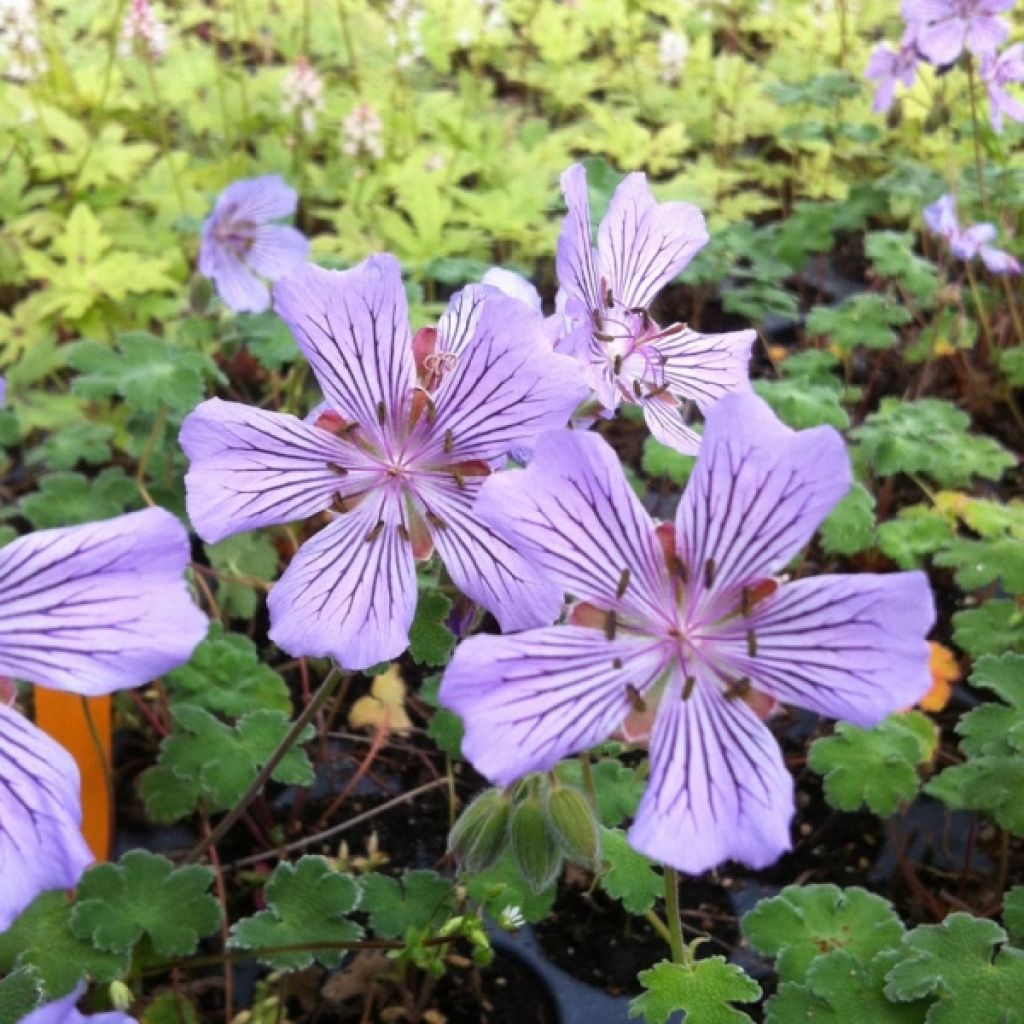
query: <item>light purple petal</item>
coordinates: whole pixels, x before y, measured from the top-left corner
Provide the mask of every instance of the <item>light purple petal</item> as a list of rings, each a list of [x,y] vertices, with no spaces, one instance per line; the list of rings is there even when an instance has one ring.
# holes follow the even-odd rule
[[[712,578],[711,592],[728,601],[736,589],[778,572],[809,540],[822,519],[848,491],[851,477],[848,457],[841,436],[829,426],[795,432],[782,424],[761,399],[751,392],[737,392],[726,396],[709,411],[700,454],[676,515],[677,550],[689,573],[688,594],[694,603],[707,589],[708,577]]]
[[[557,276],[562,289],[589,310],[600,308],[604,301],[599,291],[596,254],[593,245],[586,175],[583,164],[574,164],[561,175],[561,186],[567,209],[557,246],[556,259]]]
[[[222,246],[211,252],[211,269],[208,275],[213,279],[219,296],[227,307],[236,312],[262,313],[270,307],[270,290],[266,282],[259,279],[235,254]]]
[[[631,685],[642,699],[662,674],[666,657],[663,648],[649,638],[622,634],[610,642],[600,630],[562,625],[507,636],[474,636],[460,644],[441,681],[440,702],[460,716],[466,728],[462,751],[478,771],[493,782],[505,786],[530,771],[549,770],[565,756],[589,748],[609,737],[631,712],[635,698],[628,689]]]
[[[947,17],[955,10],[952,0],[903,0],[900,11],[907,22],[925,22]]]
[[[0,549],[0,673],[54,688],[92,696],[143,684],[187,661],[207,630],[207,619],[192,602],[182,576],[190,558],[186,531],[173,515],[157,507],[101,522],[31,533]]]
[[[495,287],[507,295],[520,301],[536,312],[541,312],[542,308],[541,298],[537,290],[531,282],[521,275],[500,267],[492,267],[483,276],[480,282],[484,285]]]
[[[255,229],[250,246],[245,255],[245,260],[249,267],[262,277],[270,281],[275,281],[284,276],[305,260],[309,249],[309,242],[302,233],[292,227],[276,225],[264,225]]]
[[[247,221],[258,224],[293,215],[297,207],[297,194],[279,175],[273,174],[247,179],[242,179],[234,182],[225,188],[218,198],[213,213],[214,218],[228,217],[235,222]]]
[[[652,398],[639,399],[637,404],[642,408],[646,424],[651,433],[657,441],[684,454],[693,455],[699,451],[701,440],[700,435],[685,423],[682,417],[682,410],[677,402],[666,400],[665,395]]]
[[[6,930],[20,913],[41,891],[72,888],[93,858],[81,834],[80,781],[77,766],[69,753],[15,710],[0,704],[0,879],[0,932]]]
[[[315,373],[326,398],[346,420],[356,421],[370,434],[396,436],[414,380],[414,374],[407,304],[398,261],[388,253],[372,256],[354,268],[343,272],[325,270],[308,264],[293,271],[274,285],[274,310],[284,319]],[[380,424],[381,411],[386,424]]]
[[[747,370],[752,346],[757,336],[755,331],[749,330],[719,334],[702,334],[681,326],[676,330],[663,332],[663,336],[654,338],[643,347],[654,349],[659,355],[662,374],[670,392],[677,397],[693,400],[703,413],[727,393],[749,387]]]
[[[423,503],[443,525],[427,524],[436,548],[452,580],[459,589],[493,614],[504,632],[549,624],[559,615],[563,596],[559,588],[549,581],[498,532],[479,518],[472,506],[484,481],[479,477],[467,477],[460,488],[453,477],[437,475],[418,482],[416,489]]]
[[[963,49],[967,34],[968,22],[962,18],[948,17],[931,25],[923,26],[918,33],[917,42],[918,47],[928,60],[939,66],[949,64],[958,58]]]
[[[944,238],[948,241],[958,236],[960,231],[957,214],[955,197],[951,194],[946,194],[924,209],[922,213],[923,220],[931,232]]]
[[[294,656],[331,657],[345,670],[360,670],[398,656],[408,645],[408,632],[416,606],[417,586],[411,545],[398,534],[402,515],[399,495],[390,493],[371,493],[352,511],[339,517],[302,546],[267,599],[272,625],[269,636],[281,649]]]
[[[965,41],[965,45],[970,52],[978,56],[982,56],[993,53],[1009,35],[1009,29],[1007,25],[997,18],[989,16],[975,16],[969,20]]]
[[[488,295],[493,295],[497,293],[486,285],[468,285],[452,296],[438,322],[435,351],[441,353],[450,353],[458,357],[476,333],[483,305]]]
[[[650,778],[628,838],[632,846],[649,857],[695,876],[732,858],[754,869],[768,866],[790,847],[789,826],[794,810],[792,781],[773,735],[742,700],[728,701],[710,681],[699,677],[688,699],[681,700],[680,679],[669,687],[660,703],[650,743]]]
[[[599,229],[599,260],[601,273],[616,300],[628,308],[647,306],[661,289],[683,270],[693,257],[709,240],[703,215],[696,206],[684,202],[657,203],[651,194],[644,174],[637,172],[628,175],[617,187]]]
[[[435,393],[436,417],[432,427],[433,446],[449,462],[494,459],[514,448],[531,444],[539,433],[564,425],[588,392],[580,365],[575,360],[552,352],[545,336],[543,318],[518,301],[493,291],[480,308],[471,337]]]
[[[0,376],[0,408],[5,404],[6,392],[6,383],[4,378]]]
[[[733,618],[710,635],[703,652],[733,679],[747,677],[754,688],[784,702],[869,728],[891,712],[914,705],[932,686],[926,635],[935,621],[934,603],[926,576],[918,571],[885,575],[826,576],[784,584],[777,592],[752,609],[750,616]],[[749,635],[753,634],[756,653],[749,647]]]
[[[178,439],[191,464],[185,478],[188,512],[196,532],[206,541],[215,542],[235,533],[306,518],[329,507],[335,495],[347,496],[364,490],[381,476],[379,468],[357,446],[294,417],[213,398],[199,405],[185,420]]]
[[[108,1012],[84,1017],[76,1008],[76,1004],[85,989],[81,986],[64,999],[46,1005],[34,1011],[22,1019],[18,1024],[138,1024],[136,1019],[119,1012]]]
[[[507,536],[525,555],[535,561],[564,592],[602,607],[661,623],[673,598],[664,556],[650,518],[627,483],[614,451],[597,434],[562,430],[540,436],[528,469],[495,474],[484,486],[477,504],[477,514]],[[628,582],[619,597],[624,572],[628,569]]]
[[[1019,261],[1009,253],[992,247],[985,246],[980,249],[980,255],[985,265],[990,272],[996,274],[1018,274],[1022,271]]]

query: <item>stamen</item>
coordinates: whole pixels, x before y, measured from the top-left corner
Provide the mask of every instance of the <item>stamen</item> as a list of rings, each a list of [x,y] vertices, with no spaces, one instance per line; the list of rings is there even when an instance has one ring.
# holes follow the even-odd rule
[[[462,472],[456,467],[452,467],[451,473],[456,485],[460,489],[465,489],[465,478]]]
[[[437,514],[430,510],[425,511],[425,517],[428,522],[436,528],[441,529],[445,529],[447,525]]]
[[[613,371],[616,376],[620,375],[623,363],[623,356],[620,354],[614,357],[613,364]]]
[[[689,699],[693,692],[696,682],[696,678],[693,676],[687,676],[685,680],[682,695],[682,700],[684,701]]]
[[[632,387],[633,392],[635,397],[639,399],[643,396],[641,384],[639,379],[634,379]]]
[[[612,661],[612,665],[613,669],[619,670],[623,668],[623,661],[620,657],[615,657]]]
[[[612,289],[608,287],[605,293],[605,305],[609,308],[614,308],[614,299]]]
[[[344,476],[348,474],[348,470],[337,463],[330,461],[326,463],[327,469],[338,475]]]
[[[345,503],[345,499],[341,495],[336,493],[332,499],[332,508],[340,514],[344,514],[349,510]]]
[[[635,712],[642,713],[647,710],[647,705],[637,688],[632,684],[627,684],[626,689],[627,695],[632,707]]]
[[[443,449],[446,454],[450,454],[454,446],[454,441],[452,429],[449,428],[445,430]]]
[[[747,648],[748,656],[752,658],[757,656],[757,641],[755,632],[752,630],[748,630],[746,634]]]
[[[731,683],[725,693],[725,698],[730,701],[746,697],[749,693],[751,689],[751,684],[749,678],[743,677]]]
[[[666,393],[669,389],[668,383],[664,383],[655,388],[651,388],[648,392],[646,398],[654,398]]]
[[[593,333],[594,337],[599,341],[607,343],[615,340],[614,335],[598,330],[594,330]]]
[[[715,558],[709,558],[705,561],[704,568],[704,580],[706,589],[711,589],[714,583],[716,570]]]
[[[407,528],[403,522],[397,525],[397,532],[401,539],[406,542],[411,542],[411,536]]]
[[[752,609],[751,591],[749,587],[743,586],[741,594],[741,609],[743,617],[747,618],[750,616]]]
[[[617,628],[617,617],[615,611],[609,611],[606,616],[604,629],[606,638],[610,641],[615,639]]]
[[[427,394],[426,399],[426,416],[427,422],[431,424],[435,421],[437,413],[435,404],[431,397]]]
[[[689,583],[689,573],[685,562],[676,554],[673,558],[675,571],[684,585]]]
[[[616,590],[616,595],[617,599],[621,600],[625,594],[629,584],[630,578],[630,569],[627,567],[622,570]]]
[[[381,426],[385,424],[387,417],[387,413],[386,406],[383,400],[378,400],[376,407],[376,413],[378,421]]]
[[[372,542],[376,540],[383,531],[385,524],[383,520],[379,520],[373,528],[367,533],[365,538],[367,542]]]

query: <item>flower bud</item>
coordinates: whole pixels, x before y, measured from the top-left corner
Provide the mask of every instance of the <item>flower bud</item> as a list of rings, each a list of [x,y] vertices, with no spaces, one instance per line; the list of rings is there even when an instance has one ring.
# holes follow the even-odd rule
[[[486,870],[499,858],[507,843],[510,814],[510,804],[501,789],[493,788],[484,792],[468,806],[453,827],[449,836],[448,848],[457,858],[465,871],[474,874]]]
[[[122,1012],[128,1011],[135,1002],[135,996],[127,984],[120,980],[116,980],[110,983],[108,990],[108,995],[115,1010]]]
[[[539,799],[534,795],[521,802],[512,814],[509,830],[512,852],[519,869],[532,891],[540,892],[549,886],[561,869],[563,857],[558,839]]]
[[[594,811],[584,794],[571,787],[561,786],[551,792],[548,803],[548,813],[558,839],[570,859],[584,865],[593,866],[598,863],[600,849],[598,825]]]

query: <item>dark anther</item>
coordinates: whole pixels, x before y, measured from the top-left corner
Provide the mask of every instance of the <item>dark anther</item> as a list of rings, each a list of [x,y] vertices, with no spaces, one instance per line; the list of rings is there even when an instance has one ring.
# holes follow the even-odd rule
[[[431,397],[427,394],[426,399],[426,414],[427,422],[431,424],[436,420],[436,406]]]
[[[647,710],[647,705],[637,688],[632,684],[627,684],[626,689],[627,695],[632,707],[635,712],[642,713]]]
[[[639,379],[633,379],[632,389],[635,397],[639,399],[639,398],[643,397],[641,383]]]
[[[741,607],[742,615],[746,618],[750,616],[752,609],[752,600],[751,591],[749,587],[744,586],[742,589],[741,598]]]
[[[704,577],[705,587],[708,589],[712,588],[715,579],[716,565],[714,558],[709,558],[705,561],[704,568]]]
[[[615,611],[610,611],[606,614],[604,630],[606,638],[610,641],[615,639],[617,628],[617,617]]]
[[[446,529],[446,523],[437,514],[429,510],[425,512],[425,517],[428,522],[436,528],[441,529]]]
[[[334,510],[340,514],[347,513],[348,509],[345,503],[345,499],[339,494],[335,494],[332,500],[332,506]]]
[[[328,470],[338,475],[344,476],[348,474],[348,470],[342,466],[334,462],[328,462],[326,463]]]
[[[452,468],[451,473],[456,484],[459,489],[465,489],[465,478],[462,472],[457,468]]]
[[[367,542],[373,542],[379,537],[383,530],[385,525],[384,521],[380,520],[376,524],[367,534],[365,538]]]
[[[630,571],[628,567],[623,569],[619,579],[616,591],[616,597],[621,600],[625,594],[629,584],[630,578]]]
[[[757,656],[757,641],[755,632],[752,630],[748,630],[746,634],[747,648],[748,655],[753,658]]]
[[[623,662],[621,658],[615,657],[612,661],[612,665],[613,669],[619,670],[623,668]]]
[[[652,387],[648,392],[646,398],[654,398],[666,393],[669,389],[668,383],[664,383],[655,388]]]
[[[689,581],[689,574],[685,563],[677,554],[674,558],[674,564],[676,573],[683,584],[687,584]]]
[[[612,291],[610,287],[606,289],[605,296],[605,305],[609,308],[614,308],[614,299]]]
[[[596,339],[602,342],[606,343],[614,341],[615,339],[614,335],[598,330],[594,330],[593,334]]]
[[[454,445],[453,433],[451,428],[445,430],[443,447],[446,454],[450,454],[453,449]]]
[[[751,684],[749,678],[743,677],[735,681],[731,682],[725,693],[725,698],[730,701],[746,697],[749,693],[751,689]]]
[[[379,400],[377,403],[376,410],[377,417],[379,424],[383,426],[386,422],[387,414],[386,406],[383,400]]]
[[[620,354],[614,357],[613,364],[613,371],[616,376],[620,375],[623,363],[623,356]]]
[[[682,695],[682,700],[688,700],[692,694],[696,683],[696,678],[693,676],[687,676],[685,679]]]
[[[406,526],[400,523],[397,527],[397,532],[401,539],[406,542],[411,542],[411,536]]]

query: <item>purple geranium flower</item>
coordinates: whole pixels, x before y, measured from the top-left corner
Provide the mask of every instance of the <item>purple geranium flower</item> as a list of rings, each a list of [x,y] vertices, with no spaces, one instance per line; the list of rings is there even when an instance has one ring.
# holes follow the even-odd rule
[[[866,78],[877,83],[871,108],[877,113],[888,111],[892,105],[896,83],[901,82],[905,88],[910,88],[913,84],[919,59],[914,39],[914,33],[911,27],[906,33],[898,51],[894,51],[886,44],[879,44],[872,52],[865,73]]]
[[[539,439],[528,470],[499,476],[485,486],[478,504],[480,515],[503,530],[578,602],[566,623],[504,637],[476,636],[460,644],[441,684],[441,701],[465,722],[464,754],[493,782],[507,785],[527,772],[549,770],[564,756],[589,748],[621,730],[630,739],[649,731],[650,781],[629,835],[633,846],[655,859],[695,874],[731,858],[762,868],[788,849],[794,790],[778,746],[757,712],[771,697],[868,727],[918,699],[931,685],[926,634],[935,619],[932,599],[924,573],[819,577],[784,583],[774,578],[809,540],[818,524],[848,490],[851,474],[841,436],[828,426],[795,432],[782,425],[759,398],[749,392],[726,396],[710,411],[698,460],[672,525],[655,526],[628,485],[612,449],[597,434],[552,433]]]
[[[965,49],[980,57],[993,52],[1004,40],[1008,34],[1008,27],[997,15],[1012,8],[1015,0],[903,0],[902,13],[910,28],[915,34],[918,50],[930,61],[939,66],[953,63]]]
[[[18,1024],[138,1024],[136,1019],[123,1013],[114,1011],[88,1016],[81,1015],[76,1005],[84,990],[81,985],[64,999],[50,1003],[35,1010],[22,1019]]]
[[[755,334],[752,330],[716,335],[702,335],[679,323],[661,330],[647,311],[654,298],[690,261],[709,239],[701,212],[693,205],[679,202],[659,204],[652,198],[643,173],[631,173],[618,185],[599,228],[597,251],[593,247],[585,168],[576,163],[561,176],[562,187],[568,209],[557,248],[557,272],[566,300],[565,310],[576,326],[558,346],[588,363],[592,386],[603,407],[614,411],[622,401],[641,406],[649,429],[658,440],[687,454],[697,451],[700,437],[682,421],[680,404],[691,400],[704,412],[726,392],[748,387],[746,368]]]
[[[219,295],[226,305],[236,312],[263,312],[270,307],[270,291],[267,282],[275,282],[305,260],[309,243],[296,228],[269,222],[294,215],[297,205],[297,194],[277,174],[235,181],[221,193],[209,218],[204,222],[199,255],[199,271],[214,281]]]
[[[0,548],[0,674],[83,695],[97,695],[144,683],[187,661],[207,630],[207,620],[191,601],[182,575],[190,557],[187,535],[176,517],[161,509],[153,508],[103,522],[31,533]],[[71,887],[92,858],[80,836],[79,775],[71,757],[12,708],[0,706],[0,879],[0,930],[4,929],[40,890]]]
[[[965,262],[980,257],[989,271],[996,274],[1020,273],[1020,265],[1017,259],[1007,252],[989,245],[997,236],[996,227],[989,223],[979,223],[962,230],[959,224],[955,196],[947,194],[923,210],[922,216],[926,225],[932,233],[946,240],[954,257]]]
[[[333,507],[332,522],[298,552],[269,597],[273,641],[293,655],[332,656],[347,669],[362,669],[398,655],[407,645],[417,594],[414,559],[427,557],[436,548],[456,586],[499,618],[503,628],[520,628],[550,620],[561,603],[558,590],[542,580],[510,544],[478,520],[471,507],[484,479],[511,448],[531,443],[537,433],[564,424],[586,391],[576,361],[553,353],[544,338],[542,318],[521,303],[485,286],[470,286],[455,296],[437,328],[410,335],[405,295],[397,260],[381,254],[344,273],[303,266],[275,286],[275,304],[312,366],[328,402],[312,422],[216,399],[201,404],[182,424],[181,443],[192,464],[186,479],[188,508],[197,532],[211,542],[236,532],[308,517]]]
[[[1024,122],[1024,106],[1009,94],[1006,87],[1011,84],[1024,82],[1024,44],[1017,43],[999,54],[986,55],[981,62],[980,77],[986,88],[989,100],[990,121],[994,130],[999,134],[1002,130],[1002,120],[1004,115],[1017,122]]]

